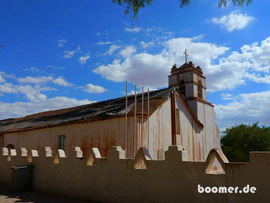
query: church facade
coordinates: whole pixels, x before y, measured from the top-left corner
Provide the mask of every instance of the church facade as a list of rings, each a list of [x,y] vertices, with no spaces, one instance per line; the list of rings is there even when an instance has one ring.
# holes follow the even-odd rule
[[[68,152],[74,149],[75,146],[80,146],[85,157],[92,147],[98,147],[102,156],[106,157],[111,146],[121,146],[126,152],[126,158],[133,158],[140,147],[144,147],[148,149],[152,159],[160,160],[164,159],[164,153],[170,145],[182,145],[187,154],[186,161],[205,161],[210,150],[214,148],[220,148],[220,134],[217,126],[215,117],[214,106],[206,100],[206,80],[200,67],[195,67],[193,63],[189,62],[184,64],[178,68],[174,65],[171,70],[168,81],[168,88],[150,92],[149,95],[145,94],[131,95],[126,98],[124,97],[71,108],[39,113],[20,118],[8,119],[0,121],[0,138],[1,146],[4,147],[20,149],[21,147],[40,150],[46,146],[50,146],[53,150],[62,149]]]

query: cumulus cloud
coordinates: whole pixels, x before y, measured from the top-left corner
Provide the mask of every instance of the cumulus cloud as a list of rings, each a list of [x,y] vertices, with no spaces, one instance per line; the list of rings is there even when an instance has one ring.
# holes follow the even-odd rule
[[[225,15],[219,18],[214,17],[211,20],[212,23],[220,25],[225,28],[228,32],[231,32],[237,30],[241,30],[245,28],[250,22],[254,21],[255,18],[247,15],[248,14],[243,14],[238,11],[234,11],[229,14],[230,15]]]
[[[120,48],[120,46],[115,45],[111,45],[109,49],[105,54],[106,55],[112,55],[116,50]]]
[[[140,27],[135,27],[133,28],[125,28],[125,31],[128,32],[140,32],[142,28]]]
[[[62,97],[56,97],[48,99],[46,98],[41,99],[43,100],[27,102],[22,102],[8,103],[0,102],[0,119],[5,119],[15,117],[19,117],[35,113],[46,111],[59,109],[71,107],[81,105],[92,103],[95,102],[86,99],[84,100],[79,100],[74,98]]]
[[[229,47],[221,46],[211,43],[201,42],[194,38],[174,38],[164,42],[164,47],[158,54],[153,54],[145,52],[139,54],[134,47],[124,48],[119,53],[119,58],[115,59],[112,63],[105,65],[101,65],[96,68],[94,72],[101,75],[105,78],[112,81],[119,82],[127,80],[130,82],[149,87],[155,88],[167,86],[167,77],[173,64],[183,65],[184,59],[183,51],[187,48],[189,55],[189,60],[193,61],[195,65],[200,65],[207,79],[207,83],[208,91],[217,91],[227,89],[231,89],[244,84],[248,80],[260,83],[265,83],[269,84],[270,54],[270,37],[264,40],[260,43],[255,43],[242,46],[239,52],[235,51],[228,53],[230,49]],[[130,52],[126,51],[129,49],[133,51]],[[228,55],[224,56],[225,52]],[[262,72],[265,74],[258,74]]]
[[[94,72],[101,75],[106,79],[118,82],[127,80],[130,82],[145,86],[154,88],[167,86],[167,77],[170,71],[171,66],[176,63],[183,64],[184,60],[183,50],[186,48],[190,51],[191,60],[192,60],[203,67],[210,65],[212,59],[215,59],[226,52],[229,49],[226,47],[220,47],[216,45],[210,43],[194,42],[192,38],[175,38],[170,40],[169,40],[164,43],[164,48],[161,52],[157,54],[143,53],[137,53],[135,47],[128,47],[120,51],[120,55],[125,58],[121,59],[116,59],[110,64],[106,65],[102,65],[96,68]],[[127,50],[131,50],[128,53]]]
[[[84,56],[81,56],[79,59],[80,64],[86,64],[87,60],[90,59],[90,54],[89,53]]]
[[[63,58],[67,59],[73,57],[76,53],[80,51],[80,47],[78,44],[77,49],[69,51],[64,51],[64,54]]]
[[[219,123],[219,127],[224,131],[226,127],[243,123],[252,123],[258,121],[264,125],[269,125],[270,121],[270,91],[265,91],[263,92],[259,92],[244,94],[240,94],[238,97],[240,98],[236,101],[232,101],[225,105],[221,105],[219,104],[215,105],[215,109],[218,123]]]
[[[53,80],[53,84],[54,83],[61,86],[68,87],[73,86],[73,84],[68,82],[61,76]]]
[[[102,93],[106,91],[107,91],[104,87],[96,85],[91,84],[87,84],[84,89],[84,91],[89,93],[93,93],[97,94],[98,93]]]

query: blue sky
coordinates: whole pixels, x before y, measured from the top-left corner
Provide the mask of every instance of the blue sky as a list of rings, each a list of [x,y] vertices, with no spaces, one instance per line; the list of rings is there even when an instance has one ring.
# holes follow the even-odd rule
[[[270,2],[265,0],[256,1],[248,7],[243,8],[235,7],[229,4],[227,8],[218,9],[216,0],[193,0],[190,6],[180,9],[178,0],[165,1],[161,0],[154,0],[152,6],[140,10],[138,17],[135,21],[130,15],[124,15],[124,8],[111,3],[111,0],[35,0],[28,4],[26,0],[10,0],[1,2],[0,11],[0,42],[1,46],[0,51],[0,119],[22,116],[32,113],[53,109],[68,107],[122,96],[125,89],[124,81],[129,80],[129,91],[133,90],[133,83],[152,89],[167,87],[167,79],[171,66],[175,63],[179,66],[184,63],[183,51],[187,48],[190,55],[189,59],[201,67],[207,79],[208,95],[208,100],[215,105],[218,125],[222,130],[233,125],[241,123],[250,123],[258,121],[264,125],[270,125],[270,29],[269,25],[270,15],[267,10],[270,6]]]

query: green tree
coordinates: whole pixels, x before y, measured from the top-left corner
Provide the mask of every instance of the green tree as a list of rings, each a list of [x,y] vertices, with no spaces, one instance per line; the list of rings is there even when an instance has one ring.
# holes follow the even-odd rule
[[[234,127],[228,128],[227,128],[225,132],[224,131],[225,135],[221,140],[221,146],[224,153],[230,161],[235,162],[249,161],[249,152],[254,151],[270,151],[270,127],[259,127],[257,122],[252,125],[246,125],[242,124]]]
[[[112,0],[112,2],[117,4],[120,5],[125,5],[126,9],[125,10],[125,14],[131,13],[130,12],[130,10],[133,14],[133,16],[135,19],[140,9],[145,7],[148,6],[152,5],[152,0]],[[241,7],[246,4],[248,6],[253,0],[217,0],[218,2],[218,7],[222,7],[223,5],[225,8],[228,2],[229,1],[230,1],[236,6],[241,6]],[[190,4],[191,2],[191,0],[179,0],[181,8]]]

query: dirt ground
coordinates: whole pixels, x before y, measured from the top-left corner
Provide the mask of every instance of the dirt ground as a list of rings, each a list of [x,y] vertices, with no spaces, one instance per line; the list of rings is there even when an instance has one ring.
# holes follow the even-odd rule
[[[28,202],[35,203],[90,203],[90,201],[86,201],[60,196],[48,194],[37,192],[32,191],[24,192],[17,192],[5,191],[5,189],[1,189],[0,187],[0,203],[12,203],[17,202],[24,203]]]

